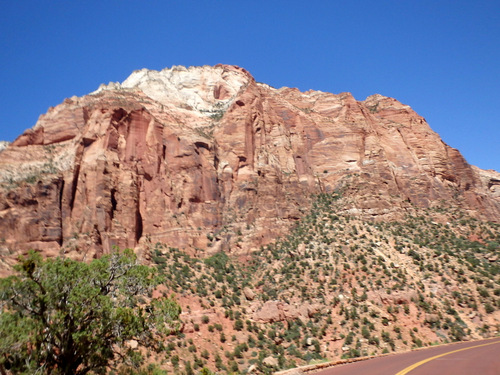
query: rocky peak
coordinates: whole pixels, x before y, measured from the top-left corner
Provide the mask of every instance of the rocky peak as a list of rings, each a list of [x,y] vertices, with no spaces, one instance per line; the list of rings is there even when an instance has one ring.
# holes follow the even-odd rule
[[[0,152],[4,150],[10,143],[11,142],[4,141],[0,141]]]
[[[209,66],[195,67],[174,66],[160,71],[146,69],[136,70],[122,83],[110,83],[106,85],[102,85],[92,94],[96,94],[106,90],[140,90],[155,101],[164,105],[173,105],[183,108],[198,111],[208,116],[216,111],[227,109],[241,91],[246,88],[253,78],[246,70],[234,66],[224,65],[218,65],[213,67]]]

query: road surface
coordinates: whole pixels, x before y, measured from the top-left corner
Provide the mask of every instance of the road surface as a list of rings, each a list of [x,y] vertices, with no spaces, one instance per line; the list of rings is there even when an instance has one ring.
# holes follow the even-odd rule
[[[400,354],[396,354],[338,366],[316,372],[313,375],[435,375],[500,375],[500,338],[439,346]]]

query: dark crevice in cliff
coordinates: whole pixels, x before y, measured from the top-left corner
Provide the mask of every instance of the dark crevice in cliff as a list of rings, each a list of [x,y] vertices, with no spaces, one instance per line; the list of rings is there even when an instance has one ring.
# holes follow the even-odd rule
[[[220,162],[218,156],[216,155],[214,155],[214,167],[216,171],[218,170],[219,162]]]
[[[65,182],[63,178],[62,177],[59,181],[59,198],[58,196],[59,203],[58,201],[59,209],[59,224],[61,231],[61,233],[57,241],[60,246],[62,246],[63,238],[63,223],[62,216],[63,209],[62,205],[64,188],[65,186]]]
[[[197,148],[203,148],[207,150],[208,151],[210,151],[210,145],[209,147],[208,143],[197,141],[199,142],[195,142],[196,149]]]
[[[112,115],[111,122],[114,127],[117,128],[122,120],[126,118],[128,114],[126,110],[122,108],[119,108],[114,110]]]
[[[95,142],[95,139],[93,138],[83,137],[81,142],[84,147],[88,147],[89,146],[94,142]]]
[[[70,211],[72,211],[73,210],[76,194],[79,177],[80,169],[80,165],[76,165],[75,168],[73,176],[71,191],[71,195],[69,205]]]
[[[500,185],[500,180],[494,178],[490,178],[488,182],[488,189],[490,189],[494,186]]]
[[[135,236],[136,242],[140,242],[139,241],[142,236],[143,230],[142,216],[140,212],[139,207],[137,207],[136,214]]]
[[[60,184],[59,189],[59,203],[58,201],[59,206],[59,210],[62,211],[62,207],[63,193],[65,185],[65,183],[64,179],[61,178],[59,181]]]
[[[62,246],[63,239],[62,236],[63,231],[62,210],[63,212],[62,204],[64,188],[64,180],[63,178],[59,178],[55,184],[56,185],[56,189],[59,189],[58,194],[59,192],[57,199],[57,204],[59,211],[57,219],[57,222],[59,226],[60,232],[58,236],[57,237],[56,242],[60,245],[58,246]]]
[[[159,154],[157,157],[156,170],[156,174],[159,175],[160,175],[162,163],[162,159],[163,160]]]
[[[97,225],[94,225],[94,231],[96,236],[95,237],[95,241],[96,245],[102,246],[102,237]]]
[[[140,178],[139,178],[136,183],[136,187],[135,212],[135,236],[136,244],[137,244],[142,236],[143,232],[143,218],[141,212],[141,201],[143,198],[141,194],[141,190],[142,182]]]
[[[111,202],[112,208],[111,207],[110,217],[112,221],[114,217],[114,213],[117,209],[116,191],[116,189],[112,188],[110,194],[111,192]]]

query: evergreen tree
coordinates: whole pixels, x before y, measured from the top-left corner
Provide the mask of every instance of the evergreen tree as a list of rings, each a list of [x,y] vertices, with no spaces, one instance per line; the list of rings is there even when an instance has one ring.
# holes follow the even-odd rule
[[[139,264],[131,249],[104,256],[89,263],[85,263],[59,257],[45,260],[38,253],[30,252],[15,268],[18,274],[0,280],[0,371],[9,370],[13,373],[22,374],[44,373],[49,374],[86,374],[90,372],[104,374],[109,363],[133,359],[137,363],[138,353],[131,350],[127,342],[132,339],[152,349],[162,349],[157,338],[177,331],[180,326],[179,320],[180,306],[171,298],[151,299],[151,292],[159,281],[153,269]]]

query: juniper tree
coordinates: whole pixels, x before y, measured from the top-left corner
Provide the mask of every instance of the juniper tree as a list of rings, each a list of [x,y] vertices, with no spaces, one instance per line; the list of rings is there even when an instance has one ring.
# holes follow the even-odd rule
[[[111,363],[123,362],[130,358],[138,358],[126,342],[133,339],[152,349],[161,350],[161,345],[157,338],[178,330],[180,307],[173,298],[151,298],[151,292],[159,281],[153,268],[138,264],[136,256],[130,249],[104,256],[87,263],[59,257],[45,260],[37,253],[31,251],[15,268],[18,274],[0,280],[0,371],[8,370],[17,374],[85,374],[90,373],[103,374]]]

